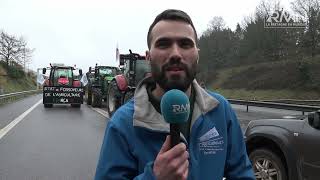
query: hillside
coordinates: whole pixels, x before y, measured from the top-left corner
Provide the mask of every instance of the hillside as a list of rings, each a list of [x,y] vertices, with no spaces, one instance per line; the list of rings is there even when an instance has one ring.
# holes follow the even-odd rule
[[[10,75],[4,67],[2,63],[0,65],[0,94],[3,93],[19,92],[20,91],[32,90],[36,89],[36,77],[32,73],[25,75],[27,74],[22,75],[20,78],[16,78],[10,77]]]
[[[217,70],[214,74],[214,78],[212,79],[209,87],[229,98],[246,99],[284,99],[288,98],[297,99],[320,99],[320,57],[312,59],[305,59],[302,61],[280,61],[268,63],[260,63]]]

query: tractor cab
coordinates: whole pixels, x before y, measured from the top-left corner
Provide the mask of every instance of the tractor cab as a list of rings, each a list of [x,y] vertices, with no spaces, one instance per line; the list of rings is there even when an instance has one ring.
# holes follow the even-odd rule
[[[100,82],[100,83],[105,80],[109,83],[109,81],[113,79],[119,72],[120,71],[117,67],[109,66],[99,66],[96,64],[95,68],[92,70],[91,66],[89,69],[89,72],[94,72],[94,77],[96,80],[96,82]]]
[[[148,60],[147,62],[145,56],[142,56],[138,54],[134,53],[133,54],[131,50],[129,50],[130,54],[120,54],[120,67],[123,71],[123,73],[127,81],[129,87],[134,87],[145,77],[150,73],[150,66]]]
[[[48,79],[47,80],[46,85],[49,86],[57,86],[76,87],[81,87],[80,78],[82,75],[82,71],[80,68],[79,70],[78,76],[75,72],[76,69],[74,67],[70,66],[52,65],[50,64],[51,67],[49,68],[43,68],[43,74],[45,74],[47,69],[51,70],[50,71],[50,74]]]

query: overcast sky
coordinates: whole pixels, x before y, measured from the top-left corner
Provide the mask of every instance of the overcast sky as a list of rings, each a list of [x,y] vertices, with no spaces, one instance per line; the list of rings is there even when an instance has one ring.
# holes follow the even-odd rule
[[[35,48],[33,55],[32,61],[29,67],[34,70],[47,66],[51,63],[63,63],[67,65],[76,65],[87,72],[89,66],[94,66],[96,62],[101,65],[118,65],[115,59],[115,50],[118,43],[120,53],[128,53],[129,48],[136,52],[142,54],[147,50],[146,35],[149,27],[156,15],[168,8],[174,8],[183,10],[189,14],[193,20],[199,35],[207,29],[209,21],[215,16],[222,16],[225,21],[227,26],[234,30],[238,22],[241,23],[245,16],[251,15],[261,0],[212,0],[208,1],[202,0],[189,1],[185,0],[115,0],[111,1],[105,0],[0,0],[0,29],[10,34],[18,36],[23,36],[27,41],[30,48]],[[282,4],[287,5],[289,0],[282,0]]]

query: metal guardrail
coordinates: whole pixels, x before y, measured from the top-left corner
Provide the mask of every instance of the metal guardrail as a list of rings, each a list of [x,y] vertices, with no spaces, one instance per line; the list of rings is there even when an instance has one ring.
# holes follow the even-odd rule
[[[273,100],[264,100],[262,101],[269,102],[303,102],[301,103],[305,102],[318,103],[320,103],[320,100],[305,100],[291,99],[277,99]]]
[[[309,112],[316,111],[320,110],[320,106],[316,106],[300,105],[291,104],[281,103],[268,102],[256,101],[238,100],[233,99],[229,99],[230,104],[246,105],[247,109],[247,113],[249,110],[249,106],[262,107],[272,108],[279,109],[284,109],[288,110],[301,111],[304,116],[305,111],[306,112]]]
[[[279,99],[275,100],[263,100],[263,102],[273,102],[278,103],[293,104],[307,105],[314,106],[320,106],[320,100],[305,100],[289,99]]]
[[[38,90],[34,90],[24,91],[12,93],[4,94],[0,95],[0,105],[3,104],[10,102],[15,100],[29,95],[38,93],[42,92],[42,89]]]

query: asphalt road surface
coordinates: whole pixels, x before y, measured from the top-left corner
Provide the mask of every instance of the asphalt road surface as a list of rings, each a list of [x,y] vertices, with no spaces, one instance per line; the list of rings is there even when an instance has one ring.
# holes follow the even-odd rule
[[[236,113],[242,129],[244,131],[250,121],[260,119],[274,119],[285,118],[302,115],[302,112],[289,110],[284,110],[269,108],[259,107],[255,107],[249,106],[249,109],[247,113],[246,108],[246,106],[242,105],[232,105],[232,106]]]
[[[93,179],[103,137],[108,118],[105,108],[99,109],[92,108],[84,104],[80,108],[73,108],[69,105],[56,105],[52,108],[45,109],[42,104],[42,95],[34,95],[10,104],[0,106],[0,180],[84,180]],[[248,112],[246,112],[246,107],[239,105],[233,105],[243,130],[251,120],[257,119],[274,118],[281,118],[288,115],[298,115],[302,112],[278,110],[258,107],[250,107]]]
[[[45,110],[41,102],[12,129],[0,139],[0,179],[3,180],[39,180],[66,180],[84,180],[93,179],[106,124],[106,118],[85,105],[79,109],[70,107],[70,105],[60,105]],[[35,102],[41,101],[42,96],[34,96],[30,98],[14,103],[8,106],[13,107],[9,112],[14,111],[24,111],[16,108],[22,105],[29,105],[30,108]],[[8,118],[17,117],[9,113],[1,114],[1,123],[8,122],[3,118]],[[2,108],[8,108],[7,106]]]

